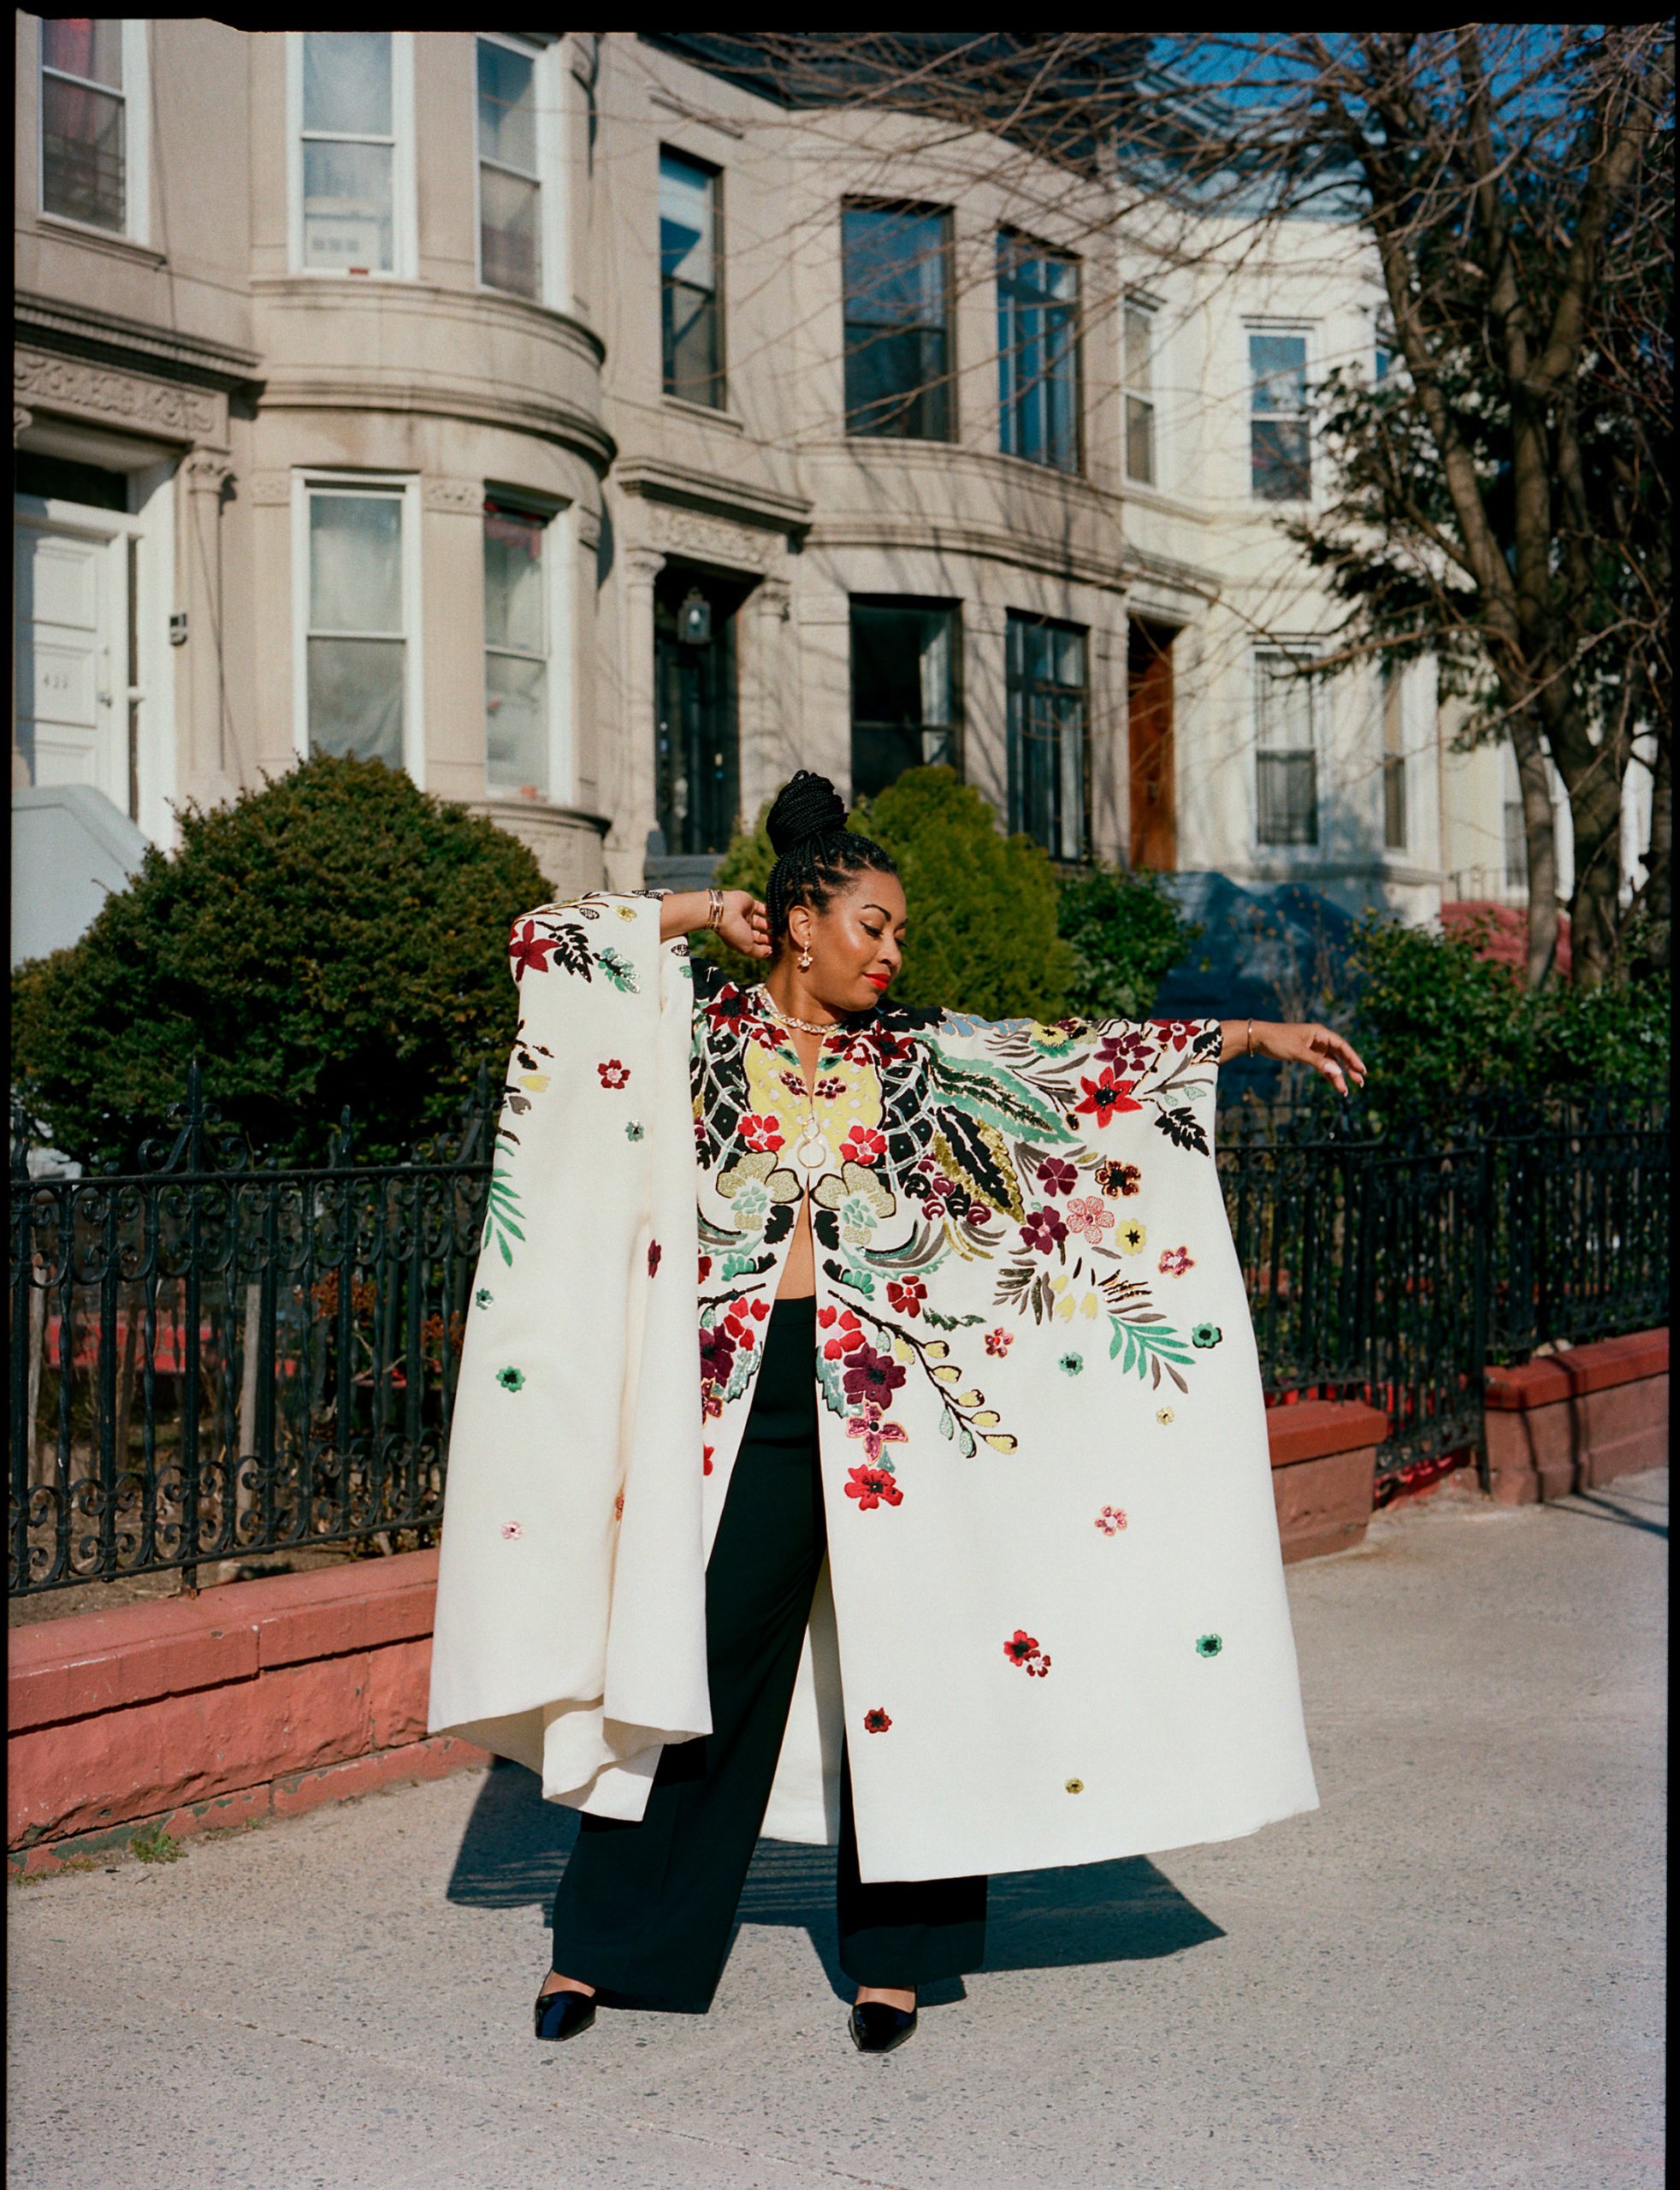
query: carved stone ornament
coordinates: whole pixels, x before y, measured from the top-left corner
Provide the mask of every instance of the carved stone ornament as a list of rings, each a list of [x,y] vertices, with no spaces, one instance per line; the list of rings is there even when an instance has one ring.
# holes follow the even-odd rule
[[[27,348],[15,350],[15,396],[33,405],[147,429],[171,439],[197,441],[226,442],[226,399],[211,393]]]
[[[429,475],[423,482],[423,501],[425,510],[448,514],[482,516],[486,492],[481,482]]]
[[[655,550],[633,546],[624,551],[620,559],[626,583],[652,587],[665,565],[665,557]]]
[[[219,494],[234,475],[234,468],[228,458],[213,451],[197,449],[189,455],[180,468],[191,492]]]
[[[246,498],[253,506],[288,506],[292,494],[292,475],[289,471],[265,470],[251,474],[246,482]]]
[[[21,405],[15,405],[14,423],[15,446],[33,422],[33,414]]]
[[[742,565],[762,571],[771,556],[773,544],[769,535],[708,515],[652,501],[648,506],[653,532],[659,545],[668,551],[728,565]]]

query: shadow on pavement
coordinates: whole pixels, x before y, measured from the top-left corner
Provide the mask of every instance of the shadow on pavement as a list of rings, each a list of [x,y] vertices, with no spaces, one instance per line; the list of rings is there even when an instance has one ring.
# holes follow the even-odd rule
[[[1577,1491],[1563,1500],[1548,1500],[1543,1509],[1551,1517],[1571,1516],[1598,1519],[1647,1532],[1667,1541],[1670,1530],[1664,1522],[1651,1519],[1631,1509],[1643,1504],[1666,1512],[1666,1500],[1627,1494]]]
[[[1156,1959],[1224,1936],[1145,1856],[1092,1865],[994,1876],[990,1884],[985,1968],[990,1970],[1076,1967]],[[576,1812],[542,1802],[536,1775],[505,1760],[486,1774],[458,1852],[446,1897],[456,1905],[501,1909],[549,1903],[578,1831]],[[831,1849],[763,1839],[759,1843],[739,1905],[740,1923],[796,1927],[806,1930],[837,1996],[849,2000],[852,1987],[837,1966],[834,1903],[834,1854]],[[932,2006],[965,1997],[960,1980],[925,1989],[923,2004]]]

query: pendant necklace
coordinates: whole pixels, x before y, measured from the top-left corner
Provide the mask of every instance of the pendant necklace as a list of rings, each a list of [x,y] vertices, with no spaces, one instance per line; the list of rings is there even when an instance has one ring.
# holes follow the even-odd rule
[[[808,1173],[823,1169],[829,1161],[828,1144],[816,1115],[813,1092],[807,1098],[809,1104],[807,1121],[793,1151],[796,1162]],[[768,1015],[780,1023],[823,1038],[838,1030],[835,1026],[819,1026],[783,1012],[775,1006],[766,988],[761,983],[756,991]]]

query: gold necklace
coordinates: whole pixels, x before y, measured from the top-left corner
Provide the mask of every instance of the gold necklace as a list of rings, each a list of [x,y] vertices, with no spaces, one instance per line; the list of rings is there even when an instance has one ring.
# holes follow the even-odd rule
[[[756,992],[763,1000],[763,1007],[769,1016],[781,1023],[815,1035],[826,1036],[841,1031],[839,1021],[825,1025],[808,1022],[781,1010],[775,1006],[767,989],[763,984],[759,984]]]

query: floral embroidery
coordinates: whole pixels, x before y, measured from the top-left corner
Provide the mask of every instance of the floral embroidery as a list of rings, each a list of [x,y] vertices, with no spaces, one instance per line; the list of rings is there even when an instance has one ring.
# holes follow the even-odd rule
[[[846,1353],[843,1385],[848,1398],[855,1403],[875,1400],[883,1405],[890,1405],[890,1394],[905,1383],[906,1370],[860,1339],[855,1350]]]
[[[534,920],[526,920],[522,926],[515,923],[510,937],[509,951],[516,982],[522,982],[524,971],[529,967],[540,974],[547,971],[547,955],[558,947],[559,938],[554,937],[538,937]]]
[[[1044,1678],[1050,1669],[1051,1660],[1048,1654],[1041,1651],[1038,1640],[1019,1628],[1003,1645],[1005,1655],[1012,1663],[1024,1667],[1029,1677]]]
[[[524,1235],[519,1223],[524,1212],[508,1173],[499,1166],[494,1169],[488,1191],[486,1218],[482,1246],[488,1246],[494,1236],[504,1263],[511,1266],[514,1259],[509,1239],[524,1243]]]
[[[650,1241],[648,1250],[648,1274],[650,1280],[656,1276],[663,1253],[662,1246],[656,1241]]]
[[[630,1068],[615,1058],[597,1064],[596,1069],[604,1089],[613,1090],[621,1089],[627,1085],[630,1076]]]
[[[1220,1328],[1210,1323],[1203,1323],[1195,1326],[1192,1332],[1192,1343],[1197,1348],[1205,1350],[1216,1347],[1222,1341],[1222,1334]]]
[[[884,1135],[872,1128],[855,1125],[848,1134],[840,1151],[843,1161],[865,1166],[874,1165],[885,1152],[886,1144]]]
[[[1123,1026],[1115,1033],[1104,1037],[1097,1046],[1096,1057],[1097,1063],[1140,1074],[1148,1067],[1155,1054],[1155,1046],[1142,1032],[1133,1027]]]
[[[624,1495],[622,1491],[615,1496],[614,1507],[614,1518],[622,1521],[624,1502]]]
[[[1110,1537],[1127,1527],[1127,1515],[1123,1510],[1105,1505],[1093,1524],[1097,1530]]]
[[[1216,1634],[1206,1634],[1198,1637],[1195,1645],[1198,1654],[1205,1659],[1218,1655],[1222,1648],[1222,1639]]]
[[[824,1176],[813,1197],[820,1210],[838,1214],[838,1241],[855,1248],[867,1246],[878,1222],[892,1215],[897,1204],[891,1191],[870,1169],[849,1160],[843,1160],[840,1177]]]
[[[1112,1198],[1130,1197],[1140,1192],[1140,1171],[1138,1165],[1113,1159],[1103,1159],[1097,1167],[1095,1177],[1103,1193]]]
[[[479,1287],[475,1294],[475,1305],[481,1309],[488,1308],[492,1303],[494,1296],[488,1288]]]
[[[887,1287],[888,1302],[895,1311],[914,1318],[920,1314],[921,1306],[926,1297],[926,1288],[920,1280],[908,1278],[902,1282],[890,1282]]]
[[[639,1122],[632,1121],[626,1123],[624,1129],[626,1138],[633,1143],[640,1141],[643,1137],[643,1128]]]
[[[524,1373],[516,1366],[503,1367],[497,1374],[496,1381],[506,1390],[516,1393],[522,1389],[525,1382]]]
[[[1114,1228],[1115,1218],[1097,1196],[1075,1198],[1068,1203],[1066,1213],[1068,1228],[1070,1234],[1084,1238],[1095,1246],[1103,1245],[1103,1230]]]
[[[1058,1365],[1064,1373],[1070,1376],[1077,1376],[1081,1372],[1084,1365],[1082,1356],[1076,1352],[1070,1352],[1061,1357]]]
[[[890,1730],[893,1722],[885,1709],[878,1708],[866,1713],[863,1724],[866,1731],[873,1734]]]
[[[1174,1021],[1156,1021],[1150,1022],[1162,1047],[1170,1047],[1174,1052],[1181,1052],[1196,1031],[1190,1022]]]
[[[709,1476],[713,1471],[713,1458],[715,1448],[713,1445],[705,1445],[703,1448],[703,1459],[702,1471],[704,1476]]]
[[[986,1333],[985,1340],[985,1350],[989,1355],[1001,1357],[1006,1354],[1014,1339],[1014,1334],[1001,1326]]]
[[[749,1113],[741,1118],[738,1129],[742,1139],[748,1149],[756,1151],[778,1151],[785,1145],[779,1120],[776,1116]]]
[[[1157,1409],[1156,1418],[1158,1424],[1164,1425],[1170,1425],[1175,1418],[1174,1410],[1168,1406]]]
[[[890,1469],[879,1465],[851,1468],[844,1495],[857,1500],[860,1512],[873,1510],[884,1501],[891,1508],[902,1503],[902,1495]],[[870,1409],[876,1428],[866,1430],[862,1419],[856,1418],[848,1426],[852,1434],[865,1433],[867,1443],[879,1444],[879,1409]],[[884,1431],[902,1440],[904,1433],[896,1424],[887,1424]]]
[[[1195,1265],[1185,1246],[1163,1250],[1157,1266],[1161,1274],[1175,1277],[1182,1276]]]
[[[1146,1244],[1147,1234],[1145,1227],[1138,1220],[1128,1220],[1121,1225],[1116,1234],[1116,1242],[1122,1254],[1133,1255],[1142,1252]]]
[[[1070,1194],[1078,1181],[1078,1173],[1072,1164],[1061,1158],[1048,1158],[1038,1167],[1037,1177],[1047,1195]]]
[[[1041,1208],[1034,1210],[1020,1228],[1023,1250],[1049,1254],[1068,1236],[1068,1227],[1057,1212],[1049,1208]]]
[[[501,1535],[504,1540],[512,1541],[522,1538],[524,1532],[522,1525],[517,1523],[510,1522],[503,1524],[501,1530]]]
[[[1114,1080],[1111,1068],[1105,1067],[1096,1081],[1081,1077],[1080,1085],[1086,1098],[1074,1106],[1075,1114],[1094,1114],[1099,1130],[1108,1128],[1114,1115],[1142,1110],[1142,1104],[1132,1099],[1136,1080]]]

